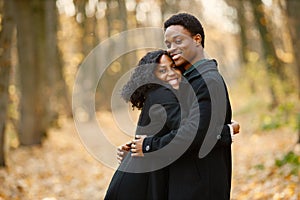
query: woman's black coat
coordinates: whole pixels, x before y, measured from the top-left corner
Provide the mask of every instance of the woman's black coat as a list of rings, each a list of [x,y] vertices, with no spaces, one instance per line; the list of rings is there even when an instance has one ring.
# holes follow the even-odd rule
[[[105,197],[106,200],[129,200],[127,199],[136,200],[163,200],[168,199],[168,168],[166,167],[151,172],[141,173],[132,173],[121,171],[119,166],[119,170],[116,171],[111,181]],[[158,138],[169,132],[178,128],[180,120],[180,107],[177,99],[174,93],[175,91],[163,86],[161,86],[149,92],[148,93],[143,107],[139,117],[138,126],[136,133],[138,135],[143,135],[149,133],[153,134],[153,130],[158,128],[158,126],[162,126],[162,121],[166,121],[162,128],[155,134]],[[122,164],[127,163],[134,165],[138,165],[137,159],[145,159],[143,158],[132,158],[129,153],[122,163]],[[165,110],[167,119],[163,119]],[[157,107],[157,105],[161,105],[164,107]],[[146,129],[142,129],[141,127],[147,127]],[[154,159],[153,162],[157,162]],[[122,169],[126,169],[126,167]]]

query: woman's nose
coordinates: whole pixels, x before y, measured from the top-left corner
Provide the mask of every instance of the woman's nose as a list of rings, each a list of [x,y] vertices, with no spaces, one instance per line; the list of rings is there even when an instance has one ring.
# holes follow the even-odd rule
[[[168,72],[168,76],[172,76],[176,74],[175,73],[173,69],[169,69]]]

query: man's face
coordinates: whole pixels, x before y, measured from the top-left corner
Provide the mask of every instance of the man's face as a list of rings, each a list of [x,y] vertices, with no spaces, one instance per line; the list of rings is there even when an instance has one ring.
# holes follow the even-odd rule
[[[192,36],[190,32],[180,25],[172,25],[167,28],[164,35],[165,37],[165,43],[168,49],[168,51],[172,57],[175,62],[176,66],[182,66],[186,69],[187,69],[193,64],[197,61],[198,57],[197,56],[199,52],[199,43],[201,47],[201,36],[197,35],[196,36]]]

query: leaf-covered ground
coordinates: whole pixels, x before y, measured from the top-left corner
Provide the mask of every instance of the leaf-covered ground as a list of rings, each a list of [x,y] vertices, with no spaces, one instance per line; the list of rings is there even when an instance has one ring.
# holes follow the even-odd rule
[[[51,130],[48,137],[41,146],[11,148],[8,153],[7,168],[0,169],[0,200],[16,200],[20,199],[25,200],[60,200],[91,200],[102,199],[109,182],[113,173],[113,169],[106,167],[91,156],[84,147],[75,129],[73,120],[65,120],[61,128]],[[233,146],[233,175],[232,200],[253,200],[257,199],[262,200],[270,199],[275,200],[283,199],[296,200],[300,199],[300,195],[299,168],[290,161],[292,158],[295,163],[300,162],[299,155],[299,151],[294,144],[296,140],[296,134],[284,129],[262,133],[254,133],[250,126],[244,124],[240,135],[236,137]],[[238,119],[242,124],[250,121],[242,118]],[[284,157],[291,149],[294,153],[289,157]],[[104,114],[101,119],[109,120]],[[104,123],[109,128],[111,123]],[[116,130],[113,127],[111,131]],[[277,159],[277,165],[274,163]]]

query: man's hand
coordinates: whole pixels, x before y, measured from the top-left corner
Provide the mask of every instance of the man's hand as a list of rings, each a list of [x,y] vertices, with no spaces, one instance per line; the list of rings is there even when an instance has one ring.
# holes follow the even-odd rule
[[[123,158],[127,155],[130,150],[132,142],[130,141],[131,142],[127,142],[127,143],[122,145],[117,148],[117,158],[119,165],[122,162]]]
[[[144,138],[146,138],[146,135],[136,135],[135,139],[132,141],[131,148],[131,152],[132,152],[131,156],[134,157],[142,157],[144,156],[142,148],[143,144]]]
[[[231,124],[233,129],[233,133],[234,135],[239,133],[240,127],[239,123],[233,120],[232,120]]]

